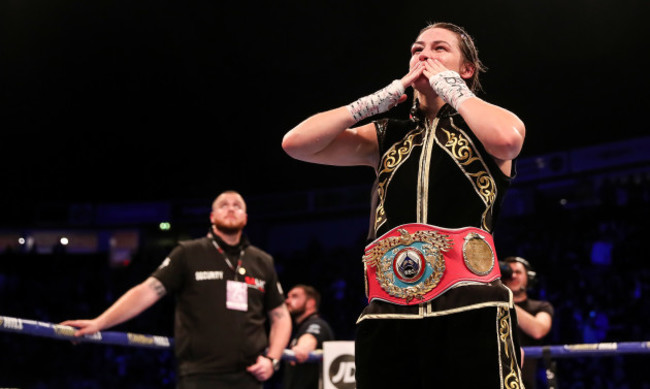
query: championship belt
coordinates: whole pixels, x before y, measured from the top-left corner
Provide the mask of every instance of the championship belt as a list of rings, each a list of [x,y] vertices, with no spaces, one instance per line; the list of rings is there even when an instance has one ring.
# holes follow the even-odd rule
[[[433,299],[451,287],[461,282],[478,282],[487,283],[501,277],[499,267],[495,265],[497,261],[492,235],[481,229],[470,227],[455,229],[447,229],[425,224],[405,224],[394,228],[374,241],[366,247],[363,259],[366,276],[366,293],[369,301],[378,299],[401,305],[414,305]]]

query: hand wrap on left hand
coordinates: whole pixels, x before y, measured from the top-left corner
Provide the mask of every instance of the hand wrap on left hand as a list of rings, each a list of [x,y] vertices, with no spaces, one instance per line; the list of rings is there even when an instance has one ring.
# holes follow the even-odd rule
[[[462,103],[469,98],[475,97],[475,94],[470,90],[465,82],[456,71],[446,70],[435,75],[428,81],[434,90],[445,102],[449,104],[457,110]]]

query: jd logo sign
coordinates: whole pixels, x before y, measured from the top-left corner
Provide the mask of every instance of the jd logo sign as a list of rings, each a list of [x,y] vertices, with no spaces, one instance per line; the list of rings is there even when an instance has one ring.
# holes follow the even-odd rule
[[[354,341],[328,341],[323,343],[323,366],[322,364],[323,389],[356,389],[355,372],[356,370],[354,352]]]
[[[339,356],[333,360],[329,368],[329,378],[332,385],[333,385],[338,389],[355,389],[355,364],[353,355],[345,354]]]

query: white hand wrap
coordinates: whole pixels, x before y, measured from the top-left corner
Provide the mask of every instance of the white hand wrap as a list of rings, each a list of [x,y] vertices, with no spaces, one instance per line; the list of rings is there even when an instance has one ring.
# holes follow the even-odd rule
[[[464,81],[456,71],[447,70],[435,75],[429,80],[430,84],[436,93],[447,103],[457,110],[460,105],[466,100],[471,97],[475,97],[475,95],[468,87]]]
[[[346,107],[349,111],[356,122],[360,121],[371,116],[381,113],[386,112],[391,108],[396,105],[400,97],[404,94],[405,90],[400,80],[394,80],[390,85],[370,95],[361,98],[350,104]]]

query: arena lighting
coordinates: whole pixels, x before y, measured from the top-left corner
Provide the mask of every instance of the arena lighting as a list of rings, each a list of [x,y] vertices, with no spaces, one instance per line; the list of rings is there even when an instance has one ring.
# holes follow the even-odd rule
[[[61,245],[66,246],[69,244],[69,241],[67,237],[61,237],[59,241]]]
[[[20,237],[18,240],[18,242],[20,245],[24,245],[26,242],[25,238],[24,237]]]
[[[161,222],[159,225],[159,229],[162,231],[167,231],[171,229],[171,224],[168,222]]]

